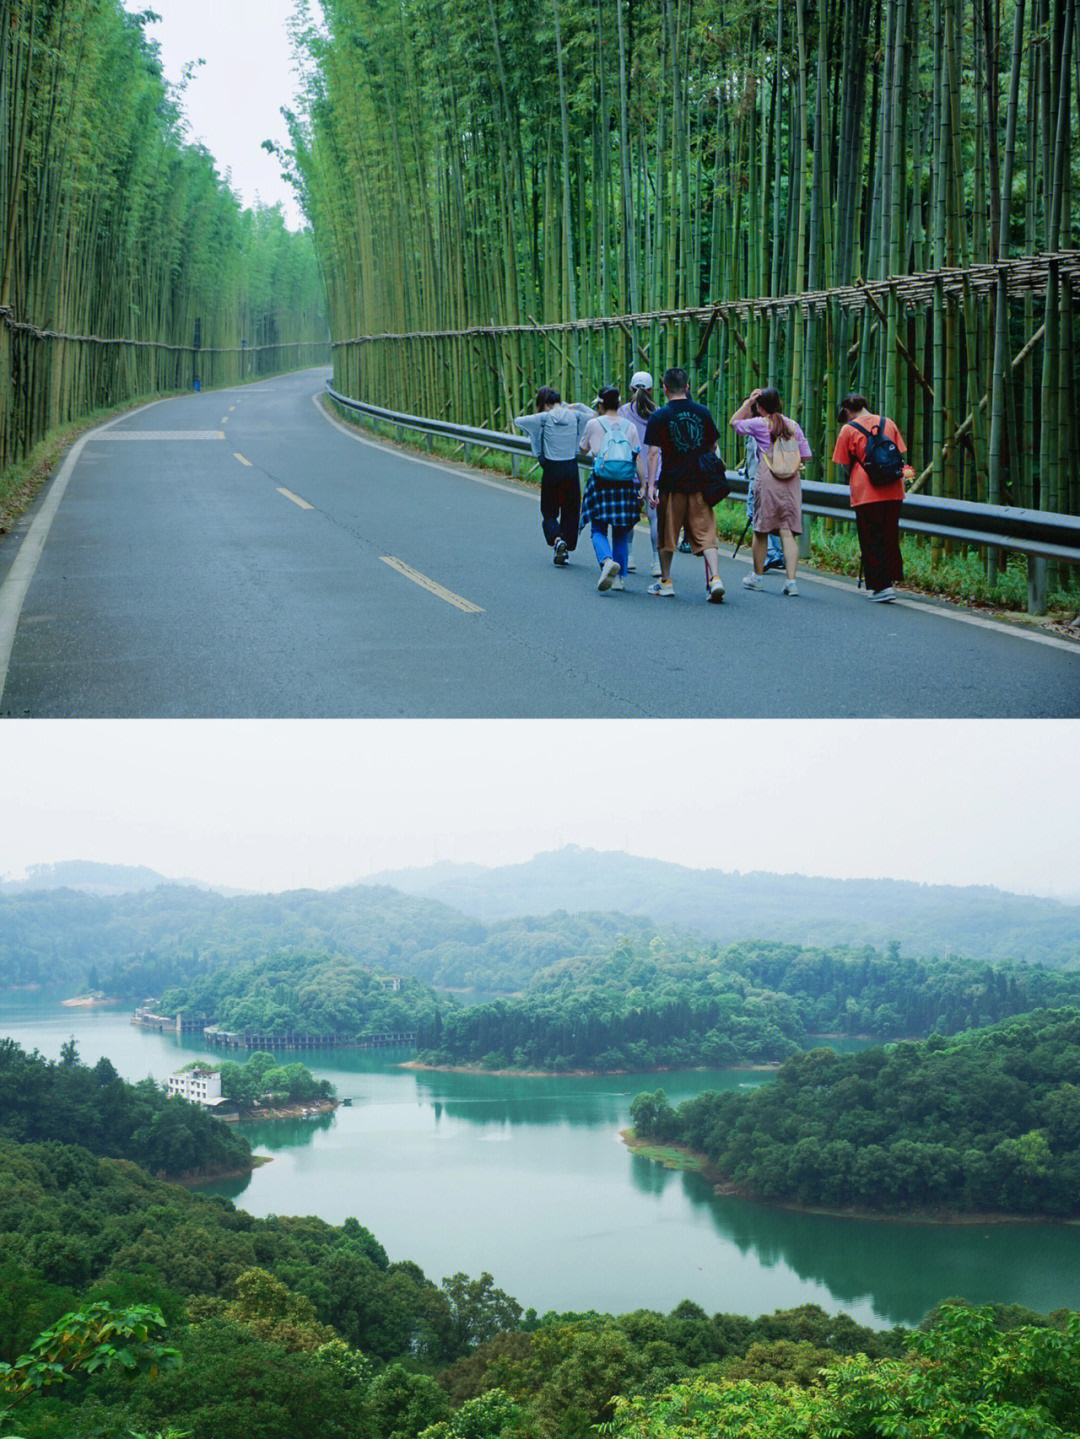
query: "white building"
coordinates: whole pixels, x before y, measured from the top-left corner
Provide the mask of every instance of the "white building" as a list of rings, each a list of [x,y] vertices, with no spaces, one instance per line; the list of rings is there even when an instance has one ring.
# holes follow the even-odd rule
[[[185,1069],[168,1077],[168,1094],[181,1096],[195,1102],[212,1107],[218,1105],[222,1100],[220,1071],[203,1068]]]

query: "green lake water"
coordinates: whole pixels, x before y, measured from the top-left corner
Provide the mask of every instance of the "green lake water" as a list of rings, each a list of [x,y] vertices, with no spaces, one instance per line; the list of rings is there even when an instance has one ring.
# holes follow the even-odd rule
[[[226,1195],[252,1214],[316,1214],[335,1224],[353,1214],[379,1238],[392,1259],[413,1259],[436,1281],[460,1270],[476,1276],[486,1270],[527,1308],[624,1312],[641,1307],[666,1311],[687,1297],[711,1312],[761,1313],[812,1301],[871,1325],[913,1324],[944,1297],[1021,1303],[1039,1311],[1080,1306],[1080,1225],[928,1225],[866,1221],[800,1214],[715,1194],[700,1175],[670,1171],[628,1151],[619,1139],[634,1094],[662,1086],[674,1103],[702,1090],[770,1083],[768,1074],[696,1071],[661,1075],[534,1079],[418,1072],[397,1067],[406,1054],[339,1049],[300,1057],[352,1102],[329,1117],[245,1125],[242,1133],[271,1160],[244,1179],[205,1186],[203,1191]],[[177,1067],[208,1052],[200,1040],[160,1035],[131,1026],[129,1009],[65,1009],[43,995],[0,995],[0,1032],[52,1058],[72,1033],[86,1063],[106,1053],[126,1079],[164,1078]]]

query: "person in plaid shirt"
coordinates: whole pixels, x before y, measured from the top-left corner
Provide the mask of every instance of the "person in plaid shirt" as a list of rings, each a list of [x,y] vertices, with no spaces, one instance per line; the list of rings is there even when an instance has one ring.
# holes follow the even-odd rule
[[[626,438],[628,451],[633,457],[633,466],[624,477],[597,475],[595,467],[589,477],[583,498],[580,519],[581,529],[591,523],[591,539],[601,571],[597,586],[598,591],[623,590],[632,533],[640,514],[642,489],[644,484],[640,446],[636,429],[628,420],[619,417],[620,394],[614,387],[604,387],[598,393],[599,414],[585,426],[580,445],[582,452],[599,458],[610,433],[617,432]]]

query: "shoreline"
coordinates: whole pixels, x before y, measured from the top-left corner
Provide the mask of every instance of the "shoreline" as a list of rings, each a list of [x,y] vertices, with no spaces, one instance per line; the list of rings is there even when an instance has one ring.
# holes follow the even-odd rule
[[[712,1186],[715,1194],[742,1199],[753,1204],[798,1214],[890,1224],[899,1223],[946,1226],[1048,1225],[1074,1227],[1080,1224],[1080,1219],[1055,1218],[1051,1216],[930,1210],[883,1213],[854,1206],[840,1207],[818,1206],[766,1197],[726,1180],[704,1155],[682,1144],[636,1138],[631,1127],[618,1131],[618,1138],[630,1152],[639,1154],[674,1171],[697,1172]],[[686,1163],[673,1162],[678,1157],[685,1157]],[[664,1155],[672,1156],[670,1163]]]
[[[60,1000],[61,1007],[82,1008],[89,1008],[122,1004],[124,1001],[118,998],[98,997],[87,995]]]
[[[515,1078],[548,1079],[571,1077],[589,1078],[600,1077],[626,1077],[636,1075],[660,1075],[670,1073],[705,1072],[728,1073],[773,1072],[780,1068],[781,1062],[724,1066],[720,1067],[705,1065],[681,1066],[663,1066],[645,1069],[620,1069],[526,1070],[510,1068],[488,1069],[474,1065],[437,1065],[411,1060],[399,1062],[395,1067],[415,1071]]]
[[[233,1169],[218,1171],[210,1174],[194,1173],[188,1170],[179,1176],[172,1176],[165,1174],[154,1174],[155,1178],[187,1188],[193,1188],[221,1181],[248,1177],[255,1169],[273,1161],[273,1156],[252,1154],[251,1165]]]
[[[341,1099],[302,1101],[291,1104],[262,1107],[256,1110],[250,1109],[240,1112],[237,1116],[237,1122],[241,1123],[267,1120],[290,1119],[321,1116],[335,1111],[342,1103]]]

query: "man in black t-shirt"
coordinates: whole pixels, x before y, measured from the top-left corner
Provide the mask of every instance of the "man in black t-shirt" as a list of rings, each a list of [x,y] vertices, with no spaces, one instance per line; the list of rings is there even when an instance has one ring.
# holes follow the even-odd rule
[[[689,380],[685,370],[674,368],[665,372],[662,382],[667,403],[651,413],[642,443],[650,448],[647,488],[648,503],[658,511],[658,542],[661,578],[648,588],[650,594],[673,598],[674,589],[670,576],[671,561],[684,525],[694,554],[704,555],[706,597],[710,603],[722,603],[725,588],[718,572],[718,543],[714,513],[702,495],[706,482],[700,467],[701,456],[714,451],[720,435],[708,409],[689,398]]]

